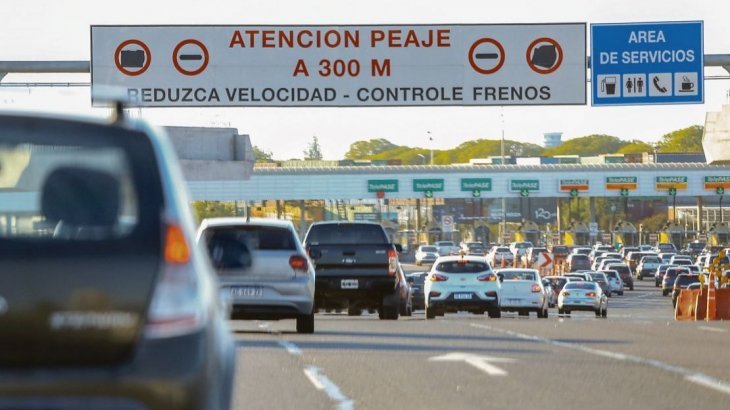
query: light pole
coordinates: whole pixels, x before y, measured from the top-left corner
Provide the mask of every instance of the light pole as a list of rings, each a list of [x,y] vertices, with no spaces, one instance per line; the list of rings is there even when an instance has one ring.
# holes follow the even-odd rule
[[[430,164],[432,167],[434,158],[433,157],[433,138],[430,131],[427,131],[428,136],[429,140],[430,154]]]
[[[654,163],[658,163],[657,158],[658,145],[655,141],[652,146],[653,150],[653,157]]]
[[[500,165],[504,166],[504,152],[505,134],[504,125],[503,106],[500,107],[501,131],[501,158]],[[506,233],[506,199],[503,195],[502,200],[502,225],[500,243],[504,244],[504,237]]]
[[[416,156],[420,157],[422,160],[422,165],[425,165],[426,159],[426,157],[422,154],[416,154]]]

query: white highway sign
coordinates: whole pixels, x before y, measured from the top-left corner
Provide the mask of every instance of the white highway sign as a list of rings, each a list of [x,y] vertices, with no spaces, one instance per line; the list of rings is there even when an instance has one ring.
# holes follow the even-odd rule
[[[92,102],[95,90],[108,87],[123,88],[134,106],[330,106],[463,106],[500,105],[582,105],[586,103],[586,25],[582,23],[565,24],[440,25],[274,26],[91,26]]]

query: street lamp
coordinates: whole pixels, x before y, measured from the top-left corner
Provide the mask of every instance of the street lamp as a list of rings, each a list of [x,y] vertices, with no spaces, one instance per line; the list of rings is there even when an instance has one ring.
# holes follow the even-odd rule
[[[655,141],[652,146],[653,150],[653,155],[654,163],[658,163],[657,158],[658,145]]]
[[[420,157],[422,160],[422,165],[425,165],[426,159],[426,157],[422,154],[416,154],[416,156]]]
[[[429,137],[430,157],[430,165],[433,165],[433,138],[430,131],[427,131],[427,133]]]

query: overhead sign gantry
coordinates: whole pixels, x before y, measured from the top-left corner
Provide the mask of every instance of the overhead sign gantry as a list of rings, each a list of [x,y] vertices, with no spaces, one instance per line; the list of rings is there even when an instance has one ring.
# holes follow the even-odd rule
[[[561,24],[283,26],[91,26],[92,97],[97,87],[124,87],[133,105],[160,107],[198,106],[317,107],[358,106],[425,106],[540,105],[582,105],[586,103],[586,23]]]

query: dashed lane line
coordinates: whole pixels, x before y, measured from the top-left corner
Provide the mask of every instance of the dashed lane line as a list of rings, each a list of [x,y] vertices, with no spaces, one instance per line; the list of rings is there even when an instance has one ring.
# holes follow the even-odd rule
[[[713,327],[707,326],[698,326],[698,329],[705,331],[720,333],[724,333],[728,331],[726,329]]]
[[[293,343],[283,340],[279,340],[278,344],[285,349],[286,349],[289,354],[297,356],[301,356],[302,352],[300,348]]]
[[[584,346],[575,343],[563,342],[537,336],[530,335],[481,324],[469,323],[471,327],[482,329],[504,334],[526,340],[534,341],[575,350],[620,361],[631,362],[656,368],[683,376],[685,380],[717,391],[725,394],[730,395],[730,383],[723,380],[688,369],[672,365],[653,359],[647,359],[637,356],[597,349]]]

